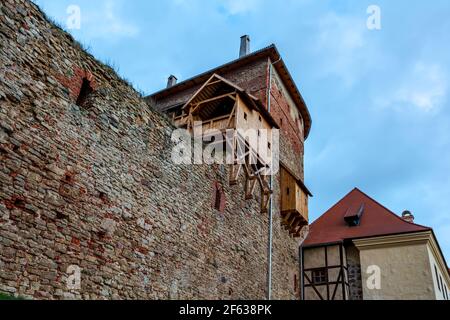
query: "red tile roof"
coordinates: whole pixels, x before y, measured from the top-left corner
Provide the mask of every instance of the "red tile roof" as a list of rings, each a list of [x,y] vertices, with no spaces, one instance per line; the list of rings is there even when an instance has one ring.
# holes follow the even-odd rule
[[[387,235],[426,231],[433,230],[430,228],[412,223],[406,221],[361,191],[356,188],[347,195],[313,223],[310,226],[310,231],[308,236],[304,243],[304,246],[311,246],[339,242],[346,240],[369,237]],[[364,211],[361,217],[359,225],[351,227],[345,222],[344,218],[352,208],[359,208],[364,204]]]

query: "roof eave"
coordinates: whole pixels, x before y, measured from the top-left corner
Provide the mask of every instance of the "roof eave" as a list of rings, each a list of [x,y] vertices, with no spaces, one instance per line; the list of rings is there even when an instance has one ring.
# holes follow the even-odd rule
[[[289,92],[292,96],[301,114],[304,121],[304,140],[308,138],[312,125],[312,121],[310,113],[306,104],[296,85],[279,52],[275,45],[271,43],[271,45],[247,55],[207,71],[183,81],[169,88],[163,89],[146,97],[148,100],[156,101],[160,99],[192,87],[204,83],[212,74],[237,68],[239,65],[265,57],[269,57],[272,62],[278,61],[275,65],[275,67],[282,78],[283,82],[287,83]]]

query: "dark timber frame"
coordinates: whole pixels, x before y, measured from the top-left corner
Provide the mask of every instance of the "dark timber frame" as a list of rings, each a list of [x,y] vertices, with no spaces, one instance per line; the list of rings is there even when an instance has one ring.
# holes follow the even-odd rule
[[[346,258],[344,255],[344,245],[341,243],[335,243],[331,244],[315,247],[300,247],[300,273],[301,299],[305,301],[305,288],[312,288],[320,300],[336,300],[336,295],[339,289],[342,291],[343,300],[348,300],[349,285],[348,278],[348,269],[346,265]],[[305,268],[305,251],[309,249],[319,250],[324,249],[324,266],[312,268]],[[329,265],[329,247],[339,246],[339,257],[340,265]],[[327,274],[327,281],[323,283],[317,284],[313,282],[312,271],[325,270]],[[339,270],[338,276],[336,280],[330,279],[330,271],[335,270],[335,268]],[[319,289],[321,287],[326,287],[326,296],[322,295]],[[307,273],[312,273],[310,278]]]

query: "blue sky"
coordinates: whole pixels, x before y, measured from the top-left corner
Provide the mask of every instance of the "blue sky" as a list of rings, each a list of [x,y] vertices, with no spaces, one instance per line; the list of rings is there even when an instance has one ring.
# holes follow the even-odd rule
[[[149,94],[164,87],[169,74],[174,74],[181,80],[236,58],[238,54],[240,35],[250,34],[254,51],[274,42],[283,56],[309,107],[313,118],[313,129],[306,145],[306,182],[315,195],[311,202],[311,215],[314,220],[354,187],[358,187],[398,214],[407,209],[413,212],[418,223],[433,227],[448,259],[450,255],[450,102],[449,96],[450,44],[448,36],[450,32],[450,2],[446,0],[421,1],[363,0],[288,0],[284,1],[254,0],[180,0],[158,1],[136,0],[36,0],[46,13],[64,26],[67,20],[67,7],[72,4],[79,5],[81,12],[81,29],[71,31],[75,38],[86,45],[97,58],[114,64],[122,76],[130,80],[137,89]],[[368,5],[378,5],[381,10],[381,30],[368,30],[366,25]]]

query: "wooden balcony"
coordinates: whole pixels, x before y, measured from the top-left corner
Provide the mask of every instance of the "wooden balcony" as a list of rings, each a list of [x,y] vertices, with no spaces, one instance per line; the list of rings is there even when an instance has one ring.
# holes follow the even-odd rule
[[[280,187],[281,193],[281,210],[282,225],[295,237],[299,237],[301,229],[309,223],[308,199],[311,194],[305,186],[302,181],[295,177],[286,167],[282,166],[281,171]]]
[[[245,174],[245,199],[252,199],[256,185],[260,184],[261,196],[261,211],[266,213],[272,192],[268,180],[267,172],[271,167],[267,164],[271,161],[273,143],[272,139],[273,129],[278,127],[275,121],[258,99],[251,95],[241,88],[218,75],[214,74],[210,79],[203,84],[185,104],[174,109],[171,114],[174,122],[177,127],[186,129],[192,133],[196,133],[197,125],[201,125],[204,141],[208,141],[208,134],[215,135],[207,130],[218,130],[224,135],[219,139],[214,139],[212,143],[230,143],[229,147],[235,152],[230,171],[230,184],[236,184],[240,175]],[[229,139],[229,134],[226,130],[234,130],[233,139]]]

